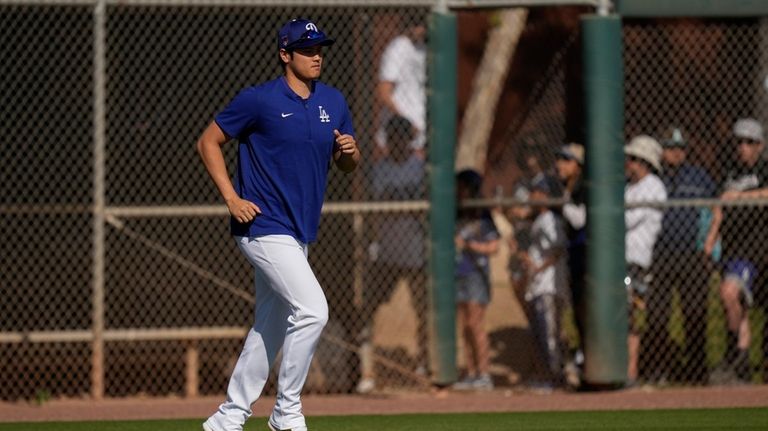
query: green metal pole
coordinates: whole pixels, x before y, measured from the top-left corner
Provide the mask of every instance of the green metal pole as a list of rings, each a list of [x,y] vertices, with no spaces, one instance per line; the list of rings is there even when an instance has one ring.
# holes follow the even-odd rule
[[[616,12],[624,17],[650,17],[654,18],[667,17],[756,17],[768,15],[768,2],[763,0],[636,0],[616,0]]]
[[[434,382],[439,385],[448,385],[457,379],[456,362],[456,327],[454,269],[454,239],[456,204],[454,171],[456,142],[457,82],[457,29],[455,16],[446,12],[436,11],[431,16],[429,28],[429,50],[428,73],[430,88],[428,100],[430,196],[431,256],[430,262],[434,339],[432,364],[435,370]]]
[[[587,270],[585,356],[585,380],[588,386],[609,387],[626,382],[628,317],[626,292],[623,282],[626,273],[624,247],[625,230],[623,192],[624,188],[623,115],[622,25],[619,17],[589,15],[581,19],[583,49],[584,81],[586,100],[586,182],[588,190],[587,223]]]

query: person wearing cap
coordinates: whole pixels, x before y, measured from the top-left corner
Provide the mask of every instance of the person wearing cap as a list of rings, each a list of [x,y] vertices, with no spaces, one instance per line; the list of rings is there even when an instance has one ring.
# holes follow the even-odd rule
[[[760,271],[765,269],[766,242],[768,238],[768,215],[764,205],[718,206],[713,209],[713,219],[704,250],[711,255],[719,236],[722,246],[723,273],[721,278],[720,295],[726,313],[727,327],[726,353],[722,362],[710,376],[713,383],[720,383],[736,379],[748,382],[751,378],[748,351],[751,337],[748,316],[748,310],[753,301],[756,282]],[[735,157],[732,164],[726,169],[720,189],[720,200],[726,202],[748,199],[768,198],[768,164],[764,158],[765,142],[763,127],[756,119],[742,118],[735,122],[733,129]]]
[[[245,422],[252,413],[251,406],[261,395],[277,353],[283,350],[277,385],[277,399],[267,426],[273,430],[307,430],[300,397],[314,352],[328,317],[328,305],[323,292],[308,262],[308,244],[316,240],[326,182],[331,162],[344,173],[354,171],[360,158],[348,105],[339,91],[318,81],[323,65],[323,48],[334,43],[310,20],[292,19],[279,29],[277,40],[278,54],[284,68],[283,75],[270,81],[244,89],[217,115],[198,140],[197,149],[231,216],[231,231],[238,246],[255,271],[255,321],[248,334],[228,386],[226,400],[203,425],[204,431],[242,431]],[[221,147],[231,140],[239,142],[235,181],[229,179]]]
[[[454,389],[463,390],[491,390],[494,386],[490,373],[490,344],[485,322],[486,311],[491,299],[490,257],[499,251],[500,235],[491,214],[487,209],[475,208],[459,208],[456,221],[456,233],[454,237],[456,252],[455,278],[457,315],[460,327],[460,332],[463,336],[466,371],[463,379],[453,385]],[[482,195],[482,175],[473,169],[464,169],[456,174],[456,192],[458,203],[470,199],[480,199]]]
[[[427,29],[424,23],[416,22],[408,25],[404,32],[391,40],[385,48],[381,58],[376,93],[383,106],[380,122],[381,126],[375,137],[376,145],[374,153],[381,157],[389,151],[385,127],[392,116],[400,116],[407,119],[414,131],[414,136],[409,144],[410,151],[425,159],[426,127],[426,51],[426,39]]]
[[[626,279],[630,302],[630,327],[628,341],[629,360],[628,365],[628,381],[631,386],[638,378],[638,360],[641,337],[639,320],[635,315],[645,307],[644,296],[653,277],[651,270],[654,247],[662,227],[663,213],[661,209],[651,206],[631,206],[625,210],[625,256],[628,274]],[[641,202],[664,202],[667,198],[667,193],[663,183],[657,175],[662,169],[661,164],[662,146],[653,138],[645,134],[633,138],[625,148],[625,172],[627,180],[624,196],[625,204],[631,204]]]
[[[563,184],[565,203],[561,209],[562,216],[565,221],[566,235],[568,240],[567,255],[570,297],[579,342],[566,365],[566,378],[569,385],[577,388],[580,384],[580,367],[583,363],[583,348],[580,343],[585,339],[584,329],[585,309],[584,297],[586,268],[586,190],[583,184],[584,148],[580,143],[568,143],[560,148],[556,153],[556,169],[560,180]]]
[[[699,207],[677,206],[666,210],[663,217],[661,233],[654,249],[653,270],[654,277],[646,298],[647,314],[647,325],[640,353],[640,372],[643,379],[651,383],[663,383],[669,378],[675,376],[692,383],[705,383],[707,375],[706,364],[706,323],[708,282],[711,272],[709,260],[698,246],[698,235],[703,215]],[[685,199],[710,198],[715,195],[716,185],[704,169],[689,162],[687,158],[688,142],[685,132],[681,128],[673,126],[663,132],[660,138],[662,149],[662,170],[660,174],[669,198],[681,200]],[[678,364],[668,328],[672,307],[673,294],[676,288],[679,295],[680,305],[684,320],[683,324],[685,344],[684,352],[687,357],[686,367],[675,368]]]
[[[530,242],[525,253],[521,256],[525,262],[527,284],[524,298],[526,307],[529,311],[530,325],[537,349],[538,356],[541,361],[541,375],[528,383],[538,390],[549,391],[563,383],[563,344],[561,340],[560,299],[565,293],[567,276],[565,264],[565,257],[567,241],[563,224],[559,216],[552,209],[545,205],[533,205],[531,214],[532,222],[530,229]],[[542,176],[530,184],[530,197],[531,201],[545,201],[553,197],[552,183]]]

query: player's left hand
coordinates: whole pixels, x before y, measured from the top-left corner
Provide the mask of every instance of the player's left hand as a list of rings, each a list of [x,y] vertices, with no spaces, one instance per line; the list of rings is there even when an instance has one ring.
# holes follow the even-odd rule
[[[343,154],[354,154],[357,150],[357,145],[356,141],[353,136],[346,134],[342,134],[336,129],[334,129],[335,141],[337,145],[337,149]]]

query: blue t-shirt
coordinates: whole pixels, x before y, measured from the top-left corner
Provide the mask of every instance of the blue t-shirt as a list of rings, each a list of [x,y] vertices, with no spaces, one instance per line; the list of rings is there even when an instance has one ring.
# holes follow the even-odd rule
[[[419,216],[411,212],[399,212],[391,215],[382,220],[378,227],[379,261],[394,265],[403,268],[421,269],[426,263],[426,231]],[[412,200],[423,199],[425,194],[425,162],[413,154],[406,160],[399,163],[390,158],[386,158],[375,164],[372,169],[372,188],[374,198],[378,200]]]
[[[459,215],[456,222],[458,234],[465,242],[474,241],[484,243],[500,239],[500,235],[491,216],[490,212],[484,211],[480,217],[466,217]],[[489,273],[489,257],[485,255],[475,253],[465,249],[456,254],[455,276],[460,277],[466,277],[474,273],[486,276],[487,277]]]
[[[316,238],[329,168],[335,148],[334,128],[344,134],[355,135],[348,106],[342,94],[334,88],[316,81],[308,99],[303,99],[290,89],[284,76],[262,84],[244,89],[216,116],[215,121],[226,135],[239,141],[238,161],[234,187],[239,196],[256,204],[263,211],[252,222],[243,224],[231,218],[231,231],[234,236],[258,236],[274,234],[290,235],[304,243],[313,242]]]
[[[662,229],[659,239],[660,247],[667,250],[690,251],[696,250],[700,222],[700,209],[696,207],[673,207],[665,211],[662,224]],[[714,197],[716,190],[716,185],[709,175],[701,167],[685,163],[676,169],[667,168],[662,173],[661,178],[664,183],[668,199],[686,199],[707,198]]]

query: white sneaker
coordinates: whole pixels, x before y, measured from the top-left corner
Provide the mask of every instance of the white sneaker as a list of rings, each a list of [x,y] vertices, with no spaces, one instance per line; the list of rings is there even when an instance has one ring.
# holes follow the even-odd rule
[[[477,377],[468,375],[461,380],[453,384],[453,389],[458,390],[472,390],[475,381]]]
[[[368,377],[366,378],[362,378],[358,383],[356,387],[356,392],[360,394],[366,394],[372,392],[375,388],[375,379]]]
[[[307,427],[305,426],[290,429],[286,430],[280,430],[276,429],[268,420],[267,424],[270,431],[308,431]]]
[[[488,374],[482,374],[476,378],[472,383],[472,389],[479,390],[494,390],[494,385],[491,376]]]
[[[203,423],[202,426],[203,431],[217,431],[209,425],[207,421]]]

